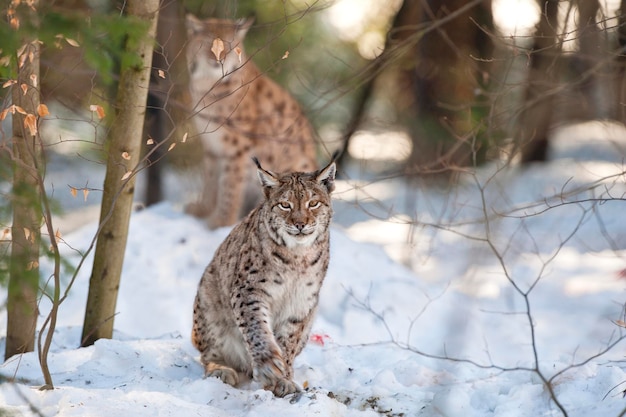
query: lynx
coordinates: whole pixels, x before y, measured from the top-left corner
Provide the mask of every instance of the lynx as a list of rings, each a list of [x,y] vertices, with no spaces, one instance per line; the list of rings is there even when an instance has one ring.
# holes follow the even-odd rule
[[[187,206],[187,212],[199,217],[206,217],[210,228],[232,225],[261,201],[262,195],[254,185],[256,173],[249,162],[253,155],[270,164],[279,172],[310,171],[317,169],[315,154],[315,138],[312,128],[297,102],[283,89],[263,74],[246,55],[243,49],[243,40],[253,20],[198,19],[191,15],[187,15],[188,42],[186,50],[190,77],[190,93],[195,113],[193,119],[203,146],[204,183],[199,202]]]
[[[335,165],[334,161],[321,170],[306,173],[298,172],[279,175],[263,169],[255,158],[258,174],[265,197],[264,201],[233,229],[217,250],[200,281],[193,309],[192,342],[200,352],[206,375],[220,378],[223,382],[235,386],[240,382],[240,376],[251,377],[266,389],[281,397],[300,390],[293,380],[293,361],[306,344],[317,307],[319,292],[329,264],[329,229],[332,213],[330,193],[334,190]]]

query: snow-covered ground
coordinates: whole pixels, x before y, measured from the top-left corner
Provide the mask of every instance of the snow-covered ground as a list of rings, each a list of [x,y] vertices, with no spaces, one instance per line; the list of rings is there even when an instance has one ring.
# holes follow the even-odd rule
[[[595,123],[562,130],[555,143],[552,162],[524,169],[488,166],[460,178],[458,185],[445,190],[424,185],[407,194],[399,180],[364,182],[343,180],[337,189],[336,225],[333,229],[331,261],[310,343],[295,362],[295,381],[306,388],[300,397],[275,398],[252,382],[235,389],[216,379],[204,379],[197,353],[190,343],[191,305],[201,273],[228,230],[207,231],[202,222],[182,214],[181,203],[163,203],[133,214],[115,322],[115,338],[78,349],[89,275],[88,259],[62,309],[49,360],[56,389],[49,391],[36,390],[43,383],[36,353],[13,357],[0,366],[0,375],[19,378],[19,382],[0,384],[0,415],[89,416],[364,416],[533,417],[544,416],[617,417],[626,410],[625,342],[621,342],[626,296],[626,211],[623,156],[626,143],[625,129]],[[97,225],[92,221],[65,236],[64,253],[74,264],[92,240]],[[5,334],[6,312],[0,312],[0,335]],[[42,259],[42,272],[46,277],[52,265]],[[68,186],[60,176],[55,186],[58,191]],[[47,314],[48,306],[43,299],[40,312]]]

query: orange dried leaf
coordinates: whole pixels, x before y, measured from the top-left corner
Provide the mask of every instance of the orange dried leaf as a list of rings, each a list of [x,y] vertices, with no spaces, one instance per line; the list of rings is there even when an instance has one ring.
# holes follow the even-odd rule
[[[26,266],[26,270],[29,271],[34,269],[38,267],[39,265],[38,261],[30,261]]]
[[[188,136],[188,132],[185,132],[182,138],[181,142],[184,143],[186,142]]]
[[[13,105],[12,104],[11,109],[12,114],[15,114],[16,112],[21,114],[26,115],[27,113],[24,109],[19,106],[15,105]]]
[[[223,57],[221,56],[225,49],[224,46],[224,42],[219,38],[215,38],[212,44],[211,50],[218,61],[222,61]]]
[[[89,193],[89,190],[85,188],[81,191],[83,191],[84,200],[85,202],[87,201],[87,197]]]
[[[130,154],[127,152],[123,152],[121,156],[122,156],[122,158],[126,160],[130,160],[131,158]]]
[[[15,30],[19,29],[20,25],[19,19],[16,17],[14,16],[10,18],[10,24],[11,28]]]
[[[35,115],[31,114],[27,114],[24,120],[24,127],[26,127],[30,132],[31,136],[35,136],[36,135],[38,130],[37,127],[37,119]]]
[[[7,109],[2,110],[2,112],[0,112],[0,121],[1,121],[5,120],[6,116],[10,110],[10,108],[5,108]]]
[[[235,52],[238,58],[239,63],[242,63],[242,49],[240,47],[236,47],[235,50]]]
[[[31,74],[30,77],[31,82],[33,86],[33,87],[37,87],[38,83],[38,78],[36,74]]]
[[[103,107],[99,105],[92,105],[94,104],[90,105],[90,111],[95,112],[96,112],[97,115],[99,119],[103,119],[105,116],[105,112]]]
[[[28,87],[29,88],[27,84],[23,83],[20,86],[21,90],[22,88],[23,94],[24,95],[26,95],[28,91]]]
[[[24,228],[24,234],[27,241],[30,241],[32,233],[31,233],[30,229],[26,228]]]
[[[66,42],[71,46],[75,47],[79,47],[80,46],[78,42],[76,40],[69,38],[65,38]]]
[[[127,179],[132,175],[132,171],[127,171],[122,177],[121,179],[122,181]]]
[[[57,243],[61,240],[62,236],[60,231],[58,228],[55,233],[55,239]]]
[[[282,60],[283,58],[283,60],[288,58],[289,56],[289,51],[285,51],[285,52],[281,58]]]
[[[77,196],[77,189],[73,187],[70,187],[70,192],[74,198],[75,197]]]
[[[152,138],[148,138],[146,142],[147,145],[152,145],[154,144],[154,140]]]
[[[165,72],[163,70],[159,69],[158,71],[158,75],[159,77],[164,79],[166,78],[165,76]]]
[[[43,104],[39,104],[37,108],[37,112],[40,117],[44,117],[50,114],[48,110],[48,109],[47,105]]]
[[[169,152],[170,151],[176,146],[176,143],[174,142],[169,145],[171,146],[169,146],[167,151]]]
[[[626,322],[622,320],[616,320],[614,323],[620,327],[625,328],[626,328]]]
[[[6,88],[13,85],[17,83],[17,80],[7,80],[2,86],[2,88]]]

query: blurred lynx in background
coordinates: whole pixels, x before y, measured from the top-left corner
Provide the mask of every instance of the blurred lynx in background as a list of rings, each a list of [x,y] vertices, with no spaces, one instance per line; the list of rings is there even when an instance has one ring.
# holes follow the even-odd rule
[[[198,19],[188,14],[187,19],[188,42],[186,50],[190,77],[190,90],[194,114],[193,119],[203,147],[204,178],[200,201],[187,205],[187,212],[199,217],[206,217],[210,228],[214,228],[233,224],[248,213],[261,200],[261,194],[256,185],[256,172],[250,157],[255,156],[264,161],[278,172],[311,171],[317,169],[314,134],[312,128],[295,99],[277,84],[263,74],[246,55],[243,49],[243,40],[253,20]]]

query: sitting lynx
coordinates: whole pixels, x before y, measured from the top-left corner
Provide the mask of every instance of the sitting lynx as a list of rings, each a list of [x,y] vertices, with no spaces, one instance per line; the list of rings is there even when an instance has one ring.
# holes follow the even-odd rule
[[[200,201],[187,207],[188,212],[199,217],[206,217],[210,228],[231,225],[244,216],[261,201],[262,196],[255,184],[255,171],[249,162],[253,155],[272,165],[277,172],[310,171],[317,169],[313,130],[296,101],[283,89],[267,77],[247,58],[243,49],[243,40],[253,20],[239,20],[235,21],[215,19],[200,20],[189,14],[187,20],[188,37],[187,58],[190,75],[190,92],[195,114],[193,118],[204,149],[204,181]]]
[[[201,353],[201,359],[207,375],[216,377],[233,386],[238,384],[240,372],[253,378],[266,389],[281,397],[300,390],[293,380],[293,361],[306,344],[317,306],[319,293],[329,262],[329,226],[332,214],[330,194],[334,188],[335,162],[318,171],[307,173],[298,172],[279,175],[263,169],[255,158],[265,197],[265,201],[233,229],[217,250],[201,279],[194,304],[192,342]]]

